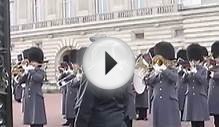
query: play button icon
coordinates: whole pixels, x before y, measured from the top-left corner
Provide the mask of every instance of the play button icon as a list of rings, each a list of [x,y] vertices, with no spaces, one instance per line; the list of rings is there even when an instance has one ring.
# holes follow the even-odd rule
[[[134,70],[135,62],[134,56],[132,52],[132,51],[127,44],[119,39],[115,38],[108,37],[104,37],[96,40],[87,48],[83,57],[83,70],[88,80],[94,85],[100,88],[105,89],[115,89],[120,87],[124,85],[132,78]]]
[[[105,76],[117,63],[106,51],[105,54]]]

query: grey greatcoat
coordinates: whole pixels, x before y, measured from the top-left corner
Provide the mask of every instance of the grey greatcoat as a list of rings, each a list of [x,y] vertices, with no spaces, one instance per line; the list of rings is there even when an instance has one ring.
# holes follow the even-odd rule
[[[23,90],[22,86],[17,84],[16,82],[14,86],[15,87],[14,90],[14,97],[16,101],[23,99],[22,98]]]
[[[39,68],[35,68],[34,70],[31,70],[26,74],[21,79],[19,84],[26,82],[26,86],[24,92],[24,98],[23,103],[24,109],[24,120],[23,118],[24,124],[32,125],[35,124],[41,124],[45,125],[47,122],[45,108],[44,99],[43,95],[42,88],[44,77],[44,72],[43,70]]]
[[[210,83],[209,92],[208,100],[210,113],[212,115],[219,115],[219,68],[218,68],[213,71],[215,72],[213,78],[210,79]]]
[[[60,88],[62,95],[62,115],[65,115],[66,110],[65,112],[66,108],[65,110],[66,105],[65,107],[66,101],[66,97],[67,89],[66,85],[64,86],[63,87],[61,83],[57,85],[61,86],[61,90]],[[63,74],[62,73],[58,79],[58,81],[61,80],[67,76],[69,74],[64,73]]]
[[[87,83],[88,84],[84,94],[83,93],[83,98],[81,102],[80,107],[78,110],[77,116],[75,122],[75,127],[126,127],[126,125],[124,121],[125,117],[125,104],[127,103],[125,98],[127,97],[127,91],[122,91],[116,94],[110,95],[109,96],[107,92],[108,91],[97,88],[92,88],[95,86],[91,85],[93,84]]]
[[[136,94],[136,108],[148,108],[149,107],[148,102],[148,91],[147,86],[142,94]]]
[[[173,69],[167,69],[158,74],[152,72],[150,76],[147,78],[145,80],[147,84],[152,86],[153,88],[153,92],[152,99],[153,97],[152,104],[153,126],[154,127],[181,127],[181,123],[179,110],[177,94],[176,86],[177,76],[178,78],[177,72]]]
[[[126,114],[130,120],[133,119],[137,118],[136,117],[136,113],[135,102],[135,98],[136,94],[132,83],[130,82],[128,83],[131,83],[127,85],[129,85],[128,88],[128,96],[127,103],[126,108],[127,106],[126,113]]]
[[[204,67],[200,66],[197,66],[197,73],[191,73],[184,76],[183,81],[184,82],[188,84],[187,87],[185,104],[183,116],[183,120],[190,121],[202,121],[209,120],[209,111],[207,101],[207,95],[206,86],[208,85],[207,76],[207,71]]]
[[[148,102],[149,108],[149,112],[151,115],[152,105],[152,101],[153,97],[152,99],[153,92],[153,88],[150,86],[148,86]]]
[[[66,105],[66,99],[67,87],[66,86],[62,86],[61,88],[62,98],[62,115],[66,115],[65,112],[66,114],[66,110],[65,107],[66,109],[65,103]]]
[[[71,119],[75,118],[76,113],[75,112],[75,106],[77,94],[80,84],[80,82],[75,79],[77,78],[73,77],[72,77],[71,81],[68,81],[70,82],[66,85],[67,87],[66,98],[66,102],[65,107],[66,111],[65,114],[67,119]]]
[[[183,71],[181,74],[180,72],[177,83],[178,88],[177,86],[177,91],[179,103],[179,107],[180,111],[183,111],[184,110],[185,100],[186,94],[185,96],[187,89],[187,84],[186,83],[182,81],[182,77],[184,73]]]

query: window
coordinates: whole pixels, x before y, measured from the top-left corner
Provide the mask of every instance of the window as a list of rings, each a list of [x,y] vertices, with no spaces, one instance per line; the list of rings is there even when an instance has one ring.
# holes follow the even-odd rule
[[[28,12],[27,8],[28,4],[28,0],[19,0],[19,18],[22,19],[26,19],[27,17],[27,12]]]
[[[174,32],[174,36],[175,38],[182,37],[184,34],[183,29],[176,29]]]
[[[108,12],[108,0],[95,0],[96,8],[96,12],[99,13],[99,14]]]
[[[144,8],[145,6],[145,0],[131,0],[131,8],[134,9]]]
[[[138,32],[140,33],[135,33],[135,39],[144,39],[144,32]]]
[[[75,0],[64,0],[64,17],[68,18],[71,17],[75,16]]]
[[[56,6],[57,0],[47,0],[48,16],[49,15],[54,15],[56,12]]]
[[[78,0],[79,4],[79,10],[88,10],[88,3],[90,3],[86,0]]]
[[[15,25],[16,23],[16,14],[15,11],[16,13],[15,8],[16,10],[15,6],[15,2],[16,1],[12,0],[10,2],[10,21],[11,25]]]
[[[44,16],[42,16],[43,12],[42,7],[43,9],[43,2],[42,4],[43,0],[34,0],[33,7],[33,20],[34,22],[41,21],[42,21],[42,17]]]

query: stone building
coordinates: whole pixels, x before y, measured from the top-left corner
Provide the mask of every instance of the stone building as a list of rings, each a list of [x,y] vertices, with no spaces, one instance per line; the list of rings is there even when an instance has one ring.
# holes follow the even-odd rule
[[[132,48],[134,53],[143,52],[159,41],[163,40],[172,42],[177,48],[182,48],[193,42],[197,42],[204,46],[209,46],[214,41],[219,39],[219,0],[134,0],[10,0],[11,22],[11,40],[12,62],[16,61],[18,55],[26,48],[33,46],[37,46],[43,49],[45,54],[45,58],[49,61],[47,67],[47,74],[49,82],[52,83],[56,82],[57,66],[65,56],[74,56],[74,51],[87,46],[90,44],[89,38],[98,35],[103,35],[120,38],[126,42]]]

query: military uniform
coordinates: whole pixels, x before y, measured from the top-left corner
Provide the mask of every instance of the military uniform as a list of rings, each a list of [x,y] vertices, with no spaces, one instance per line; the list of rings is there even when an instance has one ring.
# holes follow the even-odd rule
[[[47,122],[46,116],[44,99],[42,89],[42,85],[44,77],[44,71],[39,68],[35,68],[34,70],[30,70],[21,80],[22,81],[26,81],[26,86],[24,92],[24,103],[23,101],[24,107],[24,124],[33,125],[45,125]]]
[[[186,99],[185,102],[184,113],[183,120],[190,121],[202,121],[209,120],[209,112],[208,108],[207,99],[206,85],[208,85],[207,78],[207,71],[204,67],[198,66],[197,69],[197,73],[193,74],[188,74],[183,80],[183,82],[187,83]]]
[[[182,83],[182,77],[185,73],[185,69],[189,68],[188,67],[187,63],[188,64],[189,63],[188,60],[187,55],[187,51],[184,49],[180,49],[177,53],[177,59],[178,61],[181,60],[180,63],[179,61],[177,66],[178,70],[178,76],[177,87],[177,91],[179,103],[179,108],[181,112],[181,121],[183,118],[183,113],[185,102],[185,96],[187,89],[187,83],[186,85],[183,81]]]
[[[22,97],[23,93],[23,87],[21,85],[15,84],[14,93],[14,97],[16,101],[21,102]]]
[[[219,41],[217,41],[213,43],[211,47],[211,52],[214,59],[216,61],[216,65],[214,65],[213,69],[212,67],[211,74],[209,84],[210,85],[209,88],[208,95],[209,93],[208,100],[209,107],[210,113],[210,115],[214,116],[214,123],[215,127],[219,127],[219,97],[219,67],[218,63],[219,59]]]
[[[130,80],[129,82],[127,90],[128,88],[128,95],[126,107],[126,121],[127,127],[132,127],[132,123],[133,121],[136,117],[136,112],[135,108],[136,110],[135,106],[136,108],[135,104],[135,100],[136,94],[132,83],[131,82]]]
[[[26,86],[25,85],[23,104],[23,108],[24,114],[23,118],[24,124],[30,125],[30,127],[43,127],[43,125],[47,124],[47,121],[45,107],[44,98],[42,90],[43,81],[44,81],[45,72],[41,69],[41,65],[43,62],[44,55],[42,50],[41,49],[36,47],[33,47],[29,49],[29,57],[28,59],[30,63],[29,64],[30,69],[26,69],[24,75],[19,82],[19,86],[20,84],[25,82]]]
[[[210,83],[209,92],[208,100],[210,112],[210,114],[214,115],[215,114],[219,115],[219,68],[218,68],[214,70],[215,72],[214,76],[210,79]]]
[[[180,120],[179,108],[178,103],[177,93],[176,88],[176,84],[177,74],[174,70],[168,69],[164,71],[161,74],[157,75],[153,73],[146,81],[153,87],[152,104],[153,125],[153,127],[181,127]]]
[[[179,103],[179,109],[181,112],[181,121],[183,117],[183,113],[185,102],[187,88],[187,84],[186,83],[181,80],[183,79],[181,79],[183,75],[180,75],[180,73],[178,78],[177,85],[177,92]]]
[[[204,49],[198,44],[192,44],[187,47],[187,53],[188,59],[190,62],[190,70],[185,76],[184,74],[183,82],[187,83],[187,87],[185,104],[183,116],[183,120],[187,121],[191,121],[192,127],[204,127],[204,121],[209,120],[209,112],[207,100],[208,98],[206,89],[208,85],[207,74],[207,69],[204,67],[200,65],[200,61],[203,61],[204,59],[202,50]]]
[[[150,85],[153,89],[152,102],[152,109],[153,123],[153,127],[181,127],[181,125],[179,109],[176,84],[178,76],[177,71],[170,65],[166,65],[163,63],[162,65],[158,65],[157,61],[154,61],[156,56],[161,56],[164,58],[162,59],[170,60],[174,60],[175,58],[175,53],[174,48],[172,44],[168,42],[158,42],[154,47],[154,52],[155,56],[153,59],[154,67],[154,71],[147,77],[145,79],[146,84]]]
[[[76,113],[75,112],[75,106],[77,93],[80,85],[80,82],[76,80],[78,79],[74,78],[76,77],[72,75],[69,79],[71,80],[66,82],[68,82],[66,86],[67,88],[66,97],[66,101],[65,105],[66,113],[65,111],[66,119],[68,120],[73,124]]]
[[[142,120],[146,120],[147,118],[147,110],[149,106],[148,103],[148,90],[146,87],[144,91],[142,94],[136,94],[136,109],[139,114],[139,118],[137,119]]]
[[[89,83],[88,83],[87,87],[83,96],[83,98],[80,104],[80,108],[78,110],[76,119],[75,123],[75,127],[126,127],[126,123],[124,122],[125,116],[125,106],[126,102],[125,101],[127,96],[127,92],[126,94],[123,93],[124,91],[121,91],[121,93],[115,94],[107,94],[108,92],[104,90],[95,87]]]
[[[66,116],[65,115],[66,111],[65,107],[67,106],[65,106],[66,102],[66,98],[67,88],[66,84],[65,86],[62,86],[62,84],[57,84],[62,87],[60,88],[62,95],[62,115]],[[66,77],[68,75],[65,73],[63,73],[59,76],[58,81],[59,81]]]

